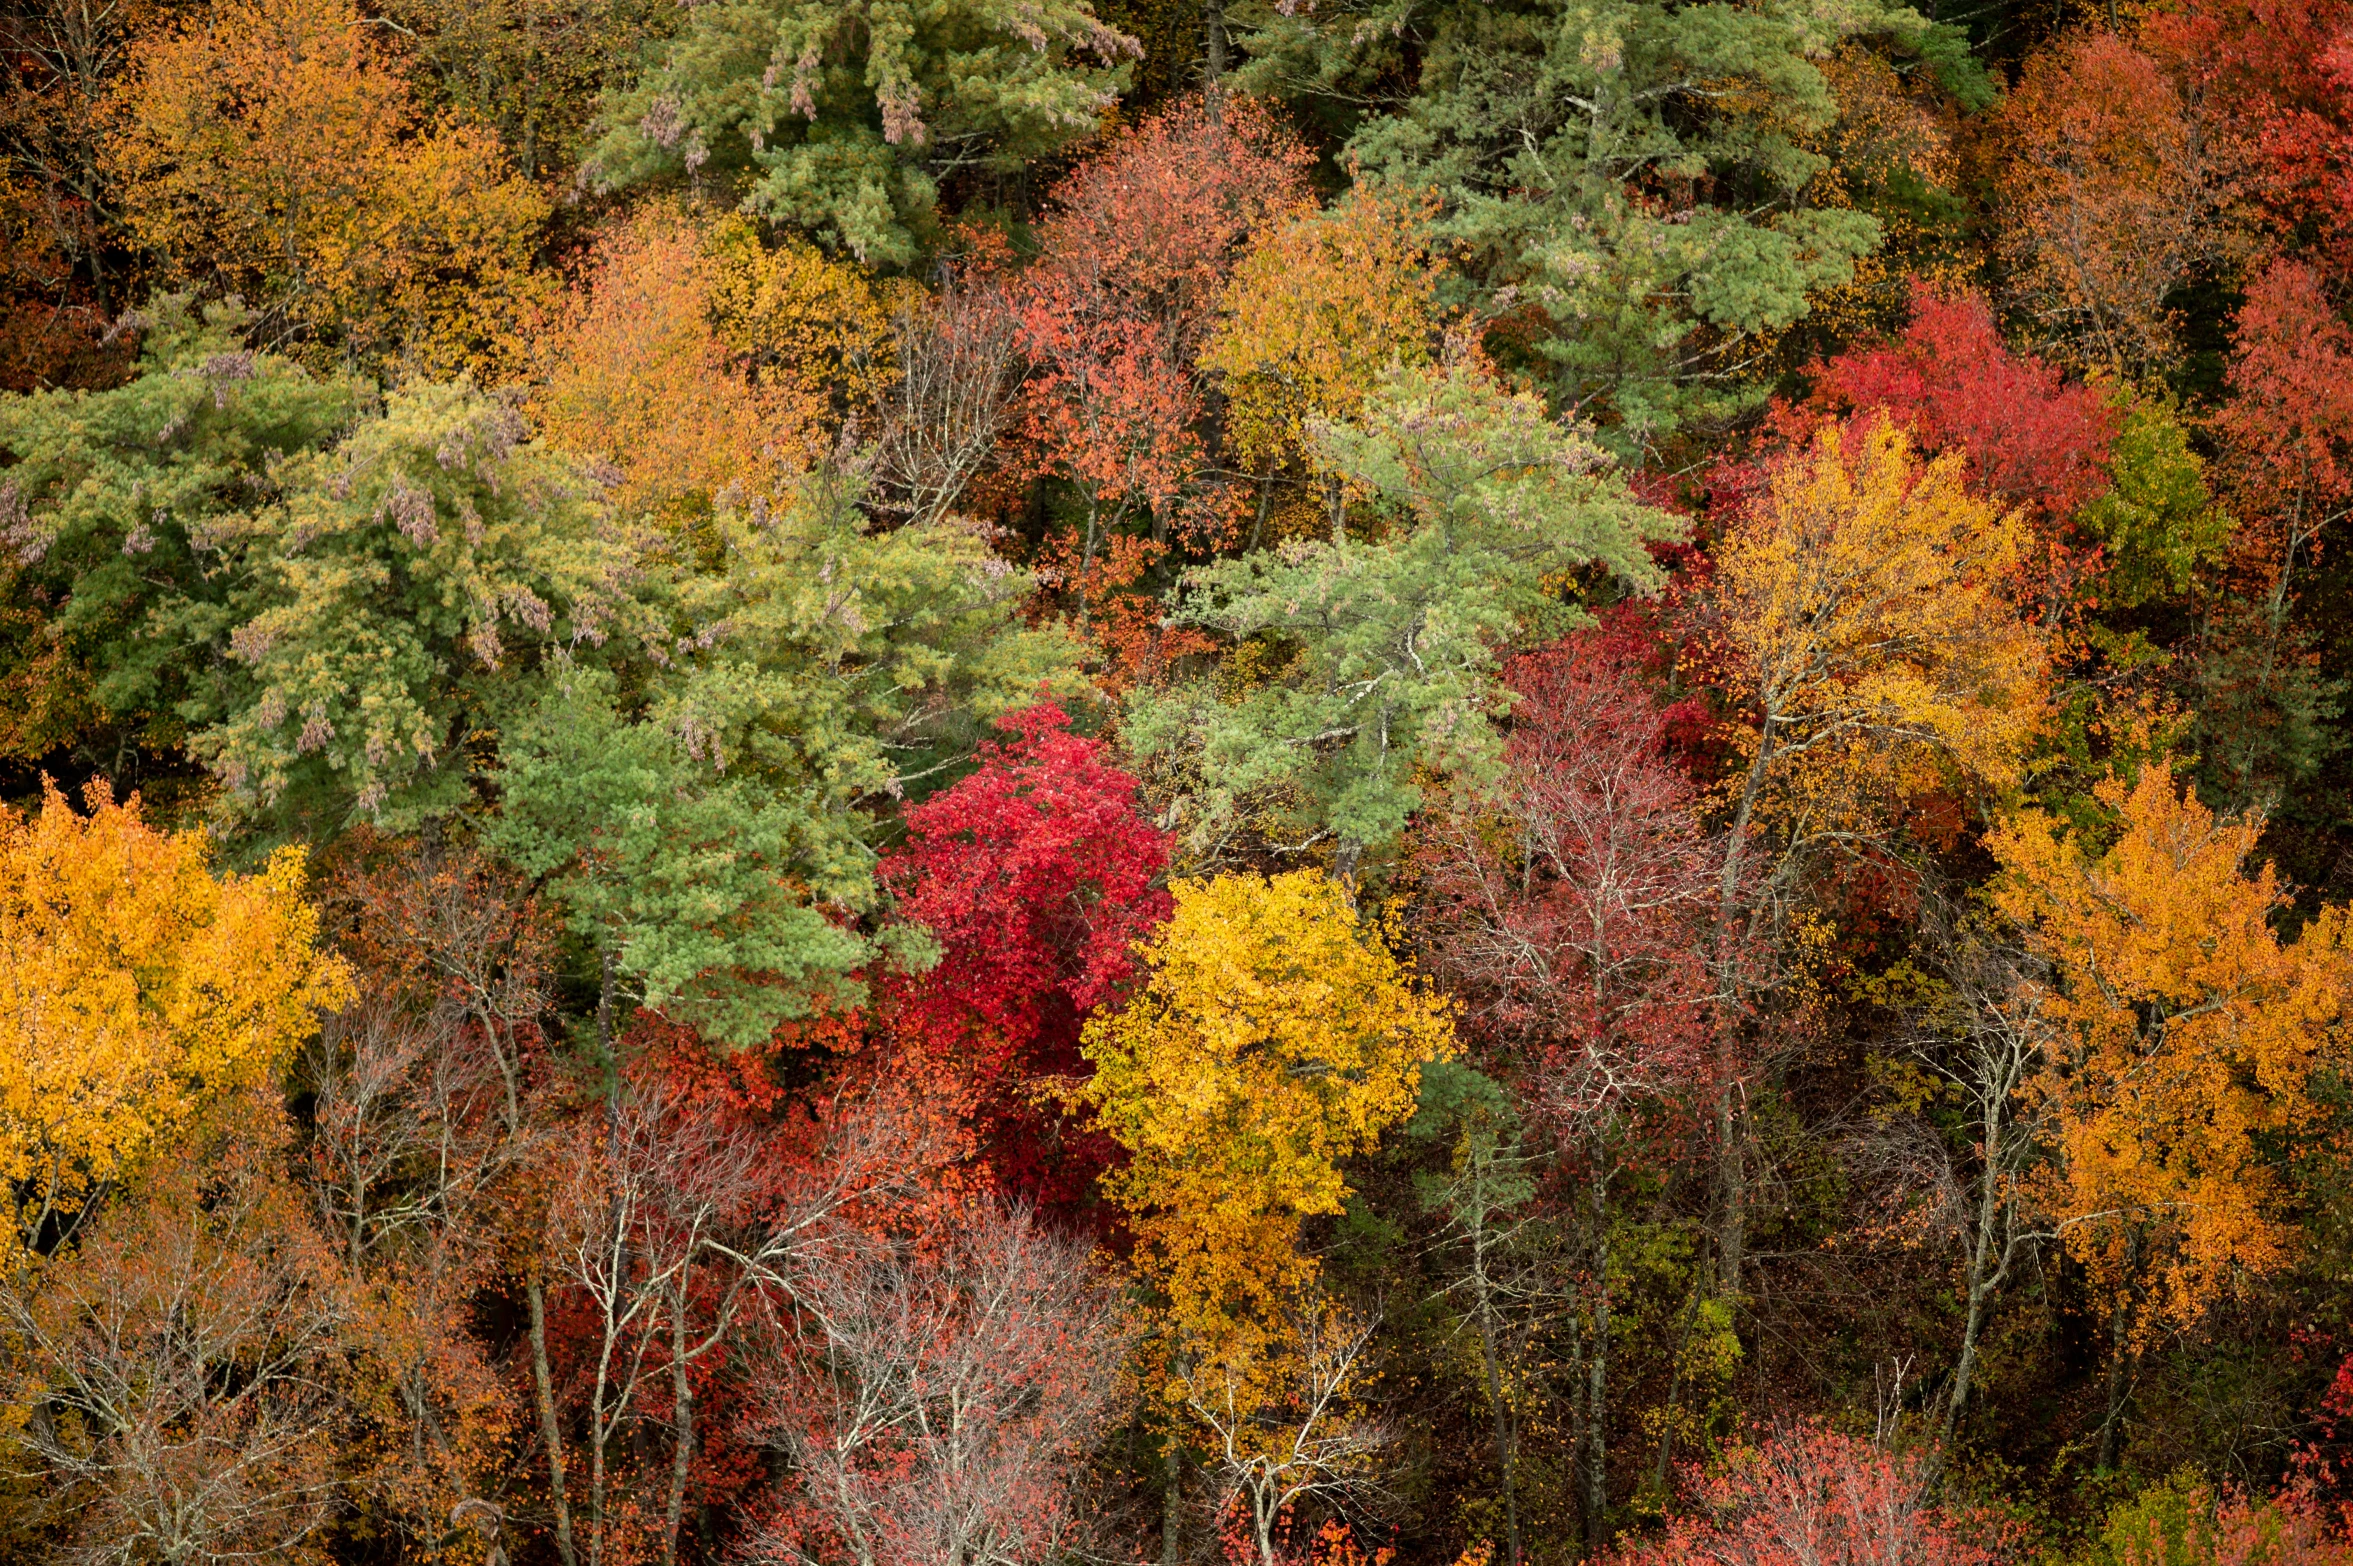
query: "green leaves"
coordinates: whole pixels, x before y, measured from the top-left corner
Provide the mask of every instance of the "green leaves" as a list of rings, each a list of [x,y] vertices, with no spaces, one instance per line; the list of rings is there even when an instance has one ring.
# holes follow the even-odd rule
[[[24,641],[0,648],[8,683],[26,695],[23,714],[6,725],[6,752],[29,759],[74,742],[168,746],[181,740],[203,691],[210,659],[190,656],[189,635],[208,644],[233,624],[241,577],[221,548],[222,530],[281,495],[279,464],[332,438],[360,414],[368,399],[359,383],[315,378],[285,360],[240,348],[241,312],[219,305],[197,318],[182,298],[157,301],[136,380],[104,392],[57,391],[0,400],[0,520],[12,595],[53,608]]]
[[[605,135],[588,165],[608,185],[624,186],[713,164],[752,176],[746,207],[796,225],[874,265],[913,264],[933,226],[940,177],[976,166],[1008,172],[1091,131],[1125,81],[1135,42],[1098,21],[1084,0],[951,0],[939,5],[880,0],[721,0],[691,9],[680,37],[637,87],[607,99]]]
[[[601,488],[567,457],[526,443],[518,414],[463,385],[406,387],[332,451],[304,453],[280,465],[281,503],[219,520],[211,542],[242,584],[221,616],[187,622],[184,639],[212,641],[219,657],[206,697],[188,710],[209,723],[191,741],[244,811],[317,810],[330,828],[348,811],[399,831],[462,806],[469,797],[465,760],[469,739],[493,717],[503,688],[536,673],[555,649],[598,646],[617,630],[649,635],[654,626],[633,594],[636,547],[604,503]]]
[[[1440,226],[1486,276],[1543,312],[1537,351],[1556,366],[1558,400],[1593,415],[1614,447],[1638,451],[1697,419],[1722,417],[1762,398],[1763,389],[1739,384],[1738,367],[1760,342],[1805,316],[1812,292],[1846,283],[1883,236],[1872,215],[1807,204],[1806,189],[1830,164],[1818,145],[1840,109],[1819,62],[1844,40],[1872,37],[1930,67],[1965,101],[1981,101],[1987,84],[1954,35],[1903,5],[1666,4],[1664,0],[1548,0],[1418,7],[1377,0],[1270,18],[1248,42],[1255,57],[1245,77],[1262,86],[1360,99],[1407,72],[1415,91],[1395,112],[1364,120],[1348,146],[1371,178],[1440,192],[1448,208]]]
[[[1499,742],[1489,721],[1504,701],[1493,680],[1498,650],[1517,639],[1549,638],[1583,618],[1558,589],[1567,574],[1588,571],[1638,591],[1658,580],[1644,542],[1678,536],[1674,520],[1639,503],[1583,433],[1548,420],[1535,397],[1506,393],[1481,371],[1461,363],[1439,372],[1401,369],[1372,401],[1361,428],[1322,426],[1314,434],[1324,466],[1382,501],[1397,525],[1378,539],[1299,543],[1205,566],[1190,574],[1174,618],[1221,633],[1246,650],[1247,688],[1223,691],[1204,683],[1136,697],[1125,734],[1136,754],[1198,777],[1188,808],[1196,853],[1210,854],[1251,815],[1277,834],[1337,840],[1345,854],[1393,837],[1421,800],[1425,774],[1477,777],[1494,764]]]
[[[952,523],[874,532],[856,508],[857,488],[837,474],[815,474],[781,511],[723,512],[716,520],[718,569],[665,576],[668,610],[682,630],[627,689],[608,672],[564,667],[502,736],[498,815],[484,828],[488,845],[534,874],[550,877],[576,928],[613,957],[641,999],[723,1043],[748,1047],[818,1004],[855,998],[857,970],[880,957],[921,961],[927,952],[915,931],[859,932],[855,920],[876,906],[873,804],[967,753],[974,728],[999,712],[1075,688],[1075,647],[1059,633],[1028,630],[1017,617],[1029,581],[994,558],[979,534]]]

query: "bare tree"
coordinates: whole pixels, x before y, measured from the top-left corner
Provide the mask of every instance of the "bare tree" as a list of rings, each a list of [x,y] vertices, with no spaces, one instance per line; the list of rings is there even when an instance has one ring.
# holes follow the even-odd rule
[[[591,1326],[582,1337],[581,1396],[587,1467],[587,1561],[602,1566],[615,1517],[616,1446],[625,1434],[667,1420],[672,1455],[665,1485],[663,1560],[673,1561],[696,1442],[694,1368],[737,1345],[749,1314],[775,1311],[806,1288],[851,1212],[902,1203],[914,1196],[913,1181],[940,1161],[932,1121],[889,1093],[837,1104],[829,1132],[807,1158],[787,1158],[771,1132],[723,1103],[676,1090],[656,1076],[624,1077],[601,1126],[574,1143],[565,1157],[573,1170],[551,1208],[548,1247],[555,1273],[589,1306]],[[654,1388],[667,1385],[667,1414],[655,1412]]]
[[[406,1419],[406,1449],[383,1478],[404,1502],[394,1510],[424,1518],[462,1507],[476,1529],[504,1512],[475,1496],[460,1425],[504,1396],[463,1319],[518,1217],[500,1206],[545,1143],[540,1023],[550,996],[548,932],[524,886],[471,853],[427,841],[384,852],[367,839],[327,885],[326,907],[345,927],[344,945],[360,969],[359,1000],[325,1024],[299,1063],[297,1081],[310,1097],[307,1183],[321,1218],[344,1251],[350,1268],[398,1304],[377,1351],[386,1363]],[[544,1443],[555,1410],[543,1351],[532,1355]],[[544,1348],[544,1280],[526,1277],[535,1348]],[[554,1487],[559,1552],[569,1557],[571,1529],[561,1484]]]
[[[934,522],[946,514],[991,456],[1011,415],[1019,374],[1016,319],[1008,303],[992,280],[952,277],[934,294],[902,311],[895,322],[900,379],[879,440],[878,489],[885,506],[914,524]]]
[[[77,1249],[43,1268],[22,1270],[0,1287],[0,1320],[24,1357],[29,1420],[18,1442],[66,1523],[62,1560],[91,1563],[260,1561],[282,1559],[331,1520],[345,1476],[337,1432],[349,1417],[357,1312],[336,1249],[312,1224],[300,1196],[272,1166],[280,1150],[268,1137],[198,1143],[99,1218]]]
[[[827,1544],[838,1543],[863,1566],[1016,1566],[1052,1555],[1079,1522],[1071,1501],[1073,1475],[1110,1414],[1130,1333],[1117,1292],[1092,1266],[1083,1246],[1040,1229],[1029,1214],[984,1201],[922,1235],[873,1237],[839,1230],[795,1286],[795,1296],[813,1331],[761,1387],[769,1437],[793,1459],[804,1511],[756,1539],[752,1559],[814,1563]]]
[[[1965,1322],[1942,1418],[1941,1438],[1949,1446],[1966,1411],[1981,1337],[1995,1297],[2028,1247],[2049,1235],[2037,1229],[2024,1202],[2026,1174],[2047,1151],[2047,1111],[2028,1089],[2043,1067],[2048,1029],[2041,1013],[2047,991],[2028,982],[2030,960],[2023,951],[1997,942],[1987,931],[1929,927],[1942,935],[1942,966],[1951,996],[1939,1015],[1927,1016],[1917,1047],[1923,1059],[1949,1083],[1966,1109],[1975,1145],[1954,1165],[1951,1186],[1960,1199],[1955,1217],[1964,1259]]]

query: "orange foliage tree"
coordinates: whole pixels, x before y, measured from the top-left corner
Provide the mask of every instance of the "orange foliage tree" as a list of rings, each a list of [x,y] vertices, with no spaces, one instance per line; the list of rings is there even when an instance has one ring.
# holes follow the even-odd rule
[[[2152,57],[2116,33],[2091,29],[2033,57],[2002,111],[2007,154],[1998,177],[2006,224],[2003,243],[2022,292],[2052,340],[2082,362],[2103,364],[2127,375],[2162,365],[2173,351],[2176,323],[2167,299],[2180,283],[2231,254],[2240,242],[2229,219],[2229,151],[2196,103]]]
[[[2117,814],[2118,836],[2105,850],[2031,812],[1996,831],[1988,841],[2008,874],[1996,890],[1999,907],[2026,927],[2049,970],[2040,999],[2051,1029],[2039,1093],[2048,1100],[2058,1155],[2044,1182],[2041,1199],[2110,1302],[2119,1364],[2160,1324],[2189,1322],[2240,1276],[2277,1270],[2297,1253],[2299,1236],[2284,1207],[2287,1192],[2260,1144],[2308,1128],[2319,1115],[2310,1093],[2316,1073],[2347,1061],[2347,964],[2344,911],[2327,909],[2287,941],[2272,926],[2287,899],[2270,864],[2245,872],[2263,828],[2261,817],[2219,821],[2160,764],[2144,768],[2133,785],[2105,784],[2101,797]],[[2112,1457],[2122,1389],[2113,1383],[2102,1457]]]
[[[380,43],[349,0],[219,0],[172,30],[154,32],[135,44],[112,105],[117,127],[104,150],[132,233],[179,277],[243,293],[284,333],[308,335],[324,358],[339,353],[447,374],[466,369],[497,377],[519,364],[526,327],[545,287],[531,260],[548,207],[544,197],[511,171],[494,135],[463,123],[424,124],[399,57]]]

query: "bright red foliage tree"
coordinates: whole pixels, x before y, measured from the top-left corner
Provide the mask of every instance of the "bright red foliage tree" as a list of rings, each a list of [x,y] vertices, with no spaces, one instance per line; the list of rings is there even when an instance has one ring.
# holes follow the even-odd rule
[[[1040,1202],[1069,1202],[1087,1191],[1110,1151],[1098,1136],[1064,1127],[1028,1091],[1038,1078],[1080,1071],[1079,1034],[1087,1013],[1117,995],[1136,972],[1133,945],[1168,916],[1171,901],[1160,885],[1171,840],[1139,814],[1136,778],[1107,762],[1102,743],[1073,734],[1062,709],[1047,703],[1000,720],[1007,738],[984,746],[978,771],[907,813],[908,841],[883,867],[904,916],[930,927],[941,948],[940,962],[925,974],[888,980],[886,1004],[891,1032],[909,1060],[937,1073],[967,1107],[985,1159],[1000,1184]]]
[[[1914,280],[1912,320],[1893,343],[1851,350],[1816,368],[1815,401],[1829,410],[1868,413],[1877,408],[1911,429],[1926,449],[1963,451],[1973,484],[2009,505],[2032,505],[2051,518],[2064,520],[2108,486],[2104,463],[2116,430],[2116,413],[2095,388],[2065,379],[2059,369],[2030,354],[2014,353],[2003,343],[1987,299],[1975,291],[1948,295]]]

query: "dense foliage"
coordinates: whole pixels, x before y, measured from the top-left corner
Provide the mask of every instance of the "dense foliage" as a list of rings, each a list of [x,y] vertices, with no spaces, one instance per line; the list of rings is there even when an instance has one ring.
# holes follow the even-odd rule
[[[2353,5],[2344,0],[1993,0],[1961,10],[1869,0],[0,0],[0,1176],[0,1562],[508,1566],[1566,1566],[2353,1566]]]

